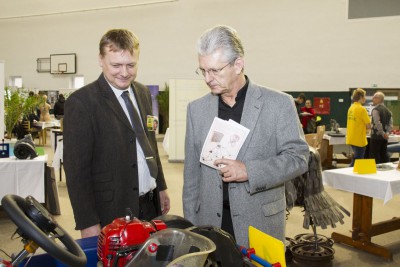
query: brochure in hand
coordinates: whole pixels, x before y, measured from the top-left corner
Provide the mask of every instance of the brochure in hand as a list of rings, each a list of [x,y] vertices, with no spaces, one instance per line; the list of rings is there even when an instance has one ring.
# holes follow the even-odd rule
[[[200,157],[200,162],[206,165],[216,169],[220,168],[222,166],[215,166],[213,162],[217,159],[223,159],[221,158],[231,159],[235,160],[242,146],[250,131],[249,129],[232,120],[227,121],[216,117],[213,122],[208,133],[205,143],[204,143]]]

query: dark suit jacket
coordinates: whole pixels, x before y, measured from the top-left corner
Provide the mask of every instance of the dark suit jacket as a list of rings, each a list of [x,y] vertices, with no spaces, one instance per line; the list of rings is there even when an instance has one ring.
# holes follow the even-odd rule
[[[139,211],[139,194],[136,143],[136,136],[131,125],[115,95],[102,74],[98,80],[78,90],[69,96],[65,104],[63,141],[64,145],[63,157],[68,191],[74,213],[77,231],[100,223],[103,227],[116,218],[125,216],[127,208],[130,208],[134,216],[138,217]],[[160,161],[154,132],[147,131],[147,127],[145,122],[147,115],[152,115],[152,104],[149,90],[144,85],[134,82],[132,86],[149,140],[156,154],[158,164],[157,191],[155,199],[159,211],[161,215],[158,192],[167,189]]]

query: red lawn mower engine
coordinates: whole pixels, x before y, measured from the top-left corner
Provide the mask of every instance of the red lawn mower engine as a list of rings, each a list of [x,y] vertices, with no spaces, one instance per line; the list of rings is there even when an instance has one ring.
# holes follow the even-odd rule
[[[153,220],[149,222],[140,220],[134,217],[131,220],[131,216],[128,215],[125,217],[115,219],[112,223],[104,227],[99,235],[97,253],[99,258],[103,264],[104,267],[120,267],[125,266],[130,259],[132,259],[135,253],[145,242],[150,236],[152,234],[156,232],[167,228],[166,224],[160,220]]]

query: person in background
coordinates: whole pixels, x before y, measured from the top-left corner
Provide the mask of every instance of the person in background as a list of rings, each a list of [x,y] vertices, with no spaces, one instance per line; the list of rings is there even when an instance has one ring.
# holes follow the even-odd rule
[[[211,225],[222,228],[236,239],[236,243],[248,247],[248,227],[251,225],[258,229],[283,241],[285,237],[285,210],[286,206],[284,183],[306,172],[308,168],[309,149],[299,122],[293,99],[290,95],[255,84],[244,73],[245,66],[244,49],[236,31],[232,27],[220,25],[208,30],[199,38],[198,49],[199,67],[196,72],[203,77],[211,92],[201,98],[189,103],[187,110],[183,197],[183,209],[184,217],[196,225]],[[218,159],[214,161],[215,168],[200,163],[200,154],[207,135],[215,117],[225,120],[232,120],[248,128],[250,132],[239,152],[237,159]]]
[[[31,128],[32,126],[33,128],[33,123],[40,120],[40,115],[39,117],[38,113],[40,114],[38,107],[39,106],[36,106],[30,110],[27,118],[26,119],[30,121]],[[30,91],[28,97],[33,99],[31,101],[37,102],[39,97],[38,95],[34,95],[36,94],[32,91]]]
[[[65,99],[63,94],[59,94],[58,99],[54,106],[54,114],[55,118],[59,119],[63,117],[64,113],[64,107]]]
[[[303,104],[306,100],[306,97],[304,93],[300,93],[294,101],[296,106],[297,113],[300,120],[300,122],[303,115],[301,109],[301,108]]]
[[[388,108],[384,105],[384,94],[381,92],[376,92],[372,98],[374,107],[371,112],[372,118],[370,140],[369,148],[371,157],[374,158],[377,164],[389,162],[389,160],[387,148],[389,136],[393,126],[392,114]]]
[[[167,214],[170,208],[170,201],[157,147],[155,132],[147,130],[146,120],[148,116],[152,116],[152,102],[150,92],[147,87],[135,81],[138,69],[140,48],[137,36],[125,29],[112,29],[105,33],[99,42],[99,64],[102,69],[102,73],[97,80],[72,93],[65,102],[64,127],[63,139],[64,151],[63,155],[68,191],[74,214],[76,225],[76,229],[81,231],[81,237],[88,237],[98,235],[101,228],[110,223],[115,219],[129,215],[148,221],[162,214]],[[127,214],[129,208],[131,214]]]
[[[347,125],[346,144],[352,146],[353,156],[349,167],[353,167],[356,159],[363,159],[366,148],[367,142],[366,134],[368,129],[370,129],[370,125],[371,121],[369,117],[366,109],[362,106],[366,100],[366,91],[361,88],[359,88],[353,91],[352,98],[353,103],[350,107],[348,111],[347,118]]]
[[[301,117],[301,121],[304,133],[306,134],[315,133],[316,131],[315,112],[312,106],[311,101],[310,99],[306,100],[305,105],[304,107],[301,107],[301,113],[304,115]],[[314,120],[314,121],[311,120],[315,119]]]

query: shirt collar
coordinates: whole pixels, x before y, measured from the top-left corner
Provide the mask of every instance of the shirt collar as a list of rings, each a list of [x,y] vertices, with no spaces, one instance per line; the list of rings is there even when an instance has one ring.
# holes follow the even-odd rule
[[[235,98],[235,102],[237,102],[245,99],[247,90],[248,89],[249,81],[247,76],[245,76],[246,82],[244,86],[239,90]],[[219,95],[219,99],[221,102],[225,104],[225,103],[222,99],[221,95]]]
[[[241,100],[245,98],[248,87],[249,81],[247,77],[248,76],[245,76],[246,82],[244,86],[239,90],[237,95],[236,97],[236,101]]]
[[[131,94],[133,93],[132,88],[131,90],[131,86],[127,89],[124,90],[118,89],[113,86],[109,83],[110,86],[117,98],[121,97],[124,92],[127,91]]]

